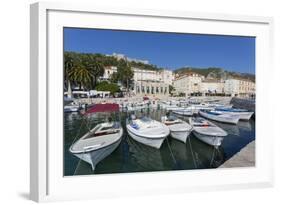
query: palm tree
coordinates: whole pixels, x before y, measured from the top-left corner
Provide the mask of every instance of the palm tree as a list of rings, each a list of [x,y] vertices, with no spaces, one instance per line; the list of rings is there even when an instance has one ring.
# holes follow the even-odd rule
[[[70,98],[72,97],[71,82],[70,82],[71,80],[69,74],[72,69],[73,69],[74,63],[73,57],[70,52],[65,52],[64,55],[64,72],[65,86],[67,87],[67,91],[68,91],[67,97]]]
[[[69,77],[79,84],[80,90],[82,86],[83,88],[83,89],[91,87],[90,86],[92,81],[93,75],[94,77],[92,70],[84,65],[83,66],[83,62],[79,61],[77,62],[75,62],[74,66],[70,71],[69,73]]]

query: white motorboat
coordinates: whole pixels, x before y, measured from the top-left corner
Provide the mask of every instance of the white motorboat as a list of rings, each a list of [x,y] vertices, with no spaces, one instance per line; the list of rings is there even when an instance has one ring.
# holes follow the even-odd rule
[[[178,109],[179,108],[178,104],[180,103],[176,101],[162,101],[160,106],[161,106],[162,109],[172,110],[173,109]]]
[[[196,117],[198,118],[192,118],[190,119],[190,123],[193,127],[193,132],[196,137],[200,140],[208,144],[216,147],[220,146],[225,136],[227,136],[227,132],[226,132],[222,129],[214,124],[200,117]]]
[[[148,108],[148,105],[144,103],[131,103],[133,104],[128,104],[127,109],[127,111],[135,111],[144,109]]]
[[[200,110],[212,110],[215,108],[211,107],[210,107],[206,104],[199,104],[197,105],[189,105],[191,106],[187,107],[193,111],[193,113],[198,114]]]
[[[184,109],[180,109],[172,110],[172,112],[179,115],[188,116],[192,116],[194,113],[193,109],[187,108],[182,108]]]
[[[210,103],[209,102],[208,107],[213,108],[220,108],[229,109],[233,107],[233,105],[231,104],[228,105],[216,103]]]
[[[190,134],[192,130],[192,126],[188,124],[188,123],[180,119],[179,119],[172,115],[162,117],[162,121],[165,125],[169,127],[171,135],[173,138],[181,141],[185,143]]]
[[[165,106],[165,109],[168,111],[179,110],[184,109],[184,107],[180,107],[176,105],[167,105],[169,106]]]
[[[135,140],[146,145],[159,149],[161,146],[166,137],[169,135],[170,131],[168,127],[162,123],[147,117],[137,118],[133,115],[128,120],[127,118],[126,127],[129,135]]]
[[[231,113],[225,113],[218,111],[209,111],[201,110],[203,111],[199,111],[199,113],[201,116],[206,118],[212,120],[220,122],[233,124],[237,124],[239,120],[239,116],[230,114]]]
[[[239,116],[239,119],[242,120],[250,120],[251,116],[255,113],[253,112],[251,112],[245,109],[241,109],[229,108],[216,108],[215,110],[219,111],[223,113],[228,113],[230,114]]]
[[[70,152],[82,160],[90,164],[95,171],[95,167],[98,163],[109,155],[117,148],[121,141],[123,133],[123,129],[119,123],[115,122],[111,123],[101,123],[96,126],[82,137],[70,147]]]
[[[94,171],[97,164],[109,155],[117,148],[121,141],[123,133],[123,128],[119,122],[114,121],[110,122],[101,123],[97,125],[86,133],[80,139],[73,143],[69,150],[72,154],[84,161],[88,163],[92,166],[92,170]],[[97,104],[89,109],[86,114],[94,112],[108,112],[119,111],[119,106],[116,104]]]
[[[79,105],[73,102],[70,103],[66,105],[64,105],[64,112],[78,112],[82,107]]]

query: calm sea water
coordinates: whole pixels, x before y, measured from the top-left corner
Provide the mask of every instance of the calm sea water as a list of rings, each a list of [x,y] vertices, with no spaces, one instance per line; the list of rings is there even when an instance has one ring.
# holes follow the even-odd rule
[[[95,171],[92,171],[91,166],[85,162],[80,160],[68,151],[73,142],[77,140],[86,133],[88,129],[85,122],[88,122],[88,126],[93,127],[97,124],[104,121],[106,114],[95,114],[85,120],[81,114],[77,113],[64,113],[64,175],[66,176],[95,174],[116,173],[141,172],[156,171],[181,170],[198,169],[215,168],[219,166],[225,161],[230,158],[242,148],[255,139],[255,124],[254,120],[246,121],[241,121],[236,125],[232,125],[213,122],[228,132],[228,136],[224,138],[222,145],[217,149],[198,140],[192,133],[186,144],[169,137],[164,142],[159,150],[144,145],[134,140],[127,134],[125,126],[126,119],[128,114],[125,111],[120,114],[122,124],[124,129],[124,134],[121,142],[119,146],[114,152],[99,163],[96,167]],[[138,111],[136,115],[147,115],[154,119],[159,120],[165,114],[165,110],[148,110],[144,111]],[[186,120],[188,118],[181,118]]]

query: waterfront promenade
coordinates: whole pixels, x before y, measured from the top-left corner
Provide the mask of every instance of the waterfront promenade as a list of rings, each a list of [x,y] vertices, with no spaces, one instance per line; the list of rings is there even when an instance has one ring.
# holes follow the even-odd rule
[[[86,98],[74,99],[75,102],[80,103],[94,104],[99,103],[119,103],[117,104],[124,103],[136,103],[143,102],[143,97],[137,96],[131,96],[133,97],[114,98]],[[213,96],[209,97],[205,96],[200,96],[202,97],[192,97],[188,99],[197,100],[201,102],[213,101],[217,101],[216,100],[224,103],[225,104],[229,104],[232,98],[233,97],[227,97]],[[187,99],[184,97],[164,97],[166,96],[157,97],[159,96],[153,97],[148,96],[150,102],[151,101],[155,101],[156,103],[159,101],[165,101],[182,100]]]
[[[238,152],[232,157],[223,163],[220,167],[220,168],[224,168],[241,167],[251,167],[255,166],[255,141],[252,141]]]

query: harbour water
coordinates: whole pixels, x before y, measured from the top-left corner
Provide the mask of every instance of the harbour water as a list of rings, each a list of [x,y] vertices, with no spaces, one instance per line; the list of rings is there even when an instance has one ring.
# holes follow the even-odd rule
[[[134,140],[127,134],[125,126],[126,120],[128,113],[124,112],[120,112],[120,116],[116,115],[112,117],[120,117],[124,132],[120,145],[114,152],[99,163],[96,167],[95,171],[92,171],[91,166],[84,161],[80,160],[68,151],[73,142],[77,140],[87,132],[89,127],[93,127],[97,124],[104,121],[105,115],[101,113],[92,115],[85,120],[82,114],[76,113],[64,113],[64,176],[119,173],[142,172],[180,170],[201,169],[214,168],[218,167],[238,152],[249,143],[255,140],[255,124],[254,120],[246,121],[239,121],[238,125],[232,125],[214,122],[229,134],[224,139],[222,144],[219,148],[215,148],[200,141],[192,134],[185,144],[170,137],[166,139],[159,150],[142,144]],[[160,121],[161,116],[165,115],[166,111],[159,109],[152,109],[148,110],[137,111],[135,115],[146,115],[152,118]],[[181,117],[182,119],[187,120],[187,117]]]

